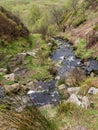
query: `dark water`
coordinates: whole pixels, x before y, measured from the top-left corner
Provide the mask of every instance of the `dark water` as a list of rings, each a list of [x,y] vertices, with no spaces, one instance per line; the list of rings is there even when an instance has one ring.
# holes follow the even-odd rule
[[[77,58],[74,53],[72,45],[68,42],[67,42],[64,40],[60,39],[56,39],[57,44],[58,42],[59,47],[53,55],[52,57],[51,57],[55,64],[59,62],[61,62],[61,64],[59,68],[58,67],[58,71],[57,75],[61,76],[60,77],[67,72],[68,72],[75,68],[76,67],[80,67],[82,68],[87,72],[85,73],[90,74],[92,72],[98,72],[98,61],[96,60],[90,59],[86,62],[89,62],[88,66],[85,66],[81,60],[82,59]],[[55,78],[54,76],[54,79],[51,80],[47,82],[39,81],[36,85],[38,88],[38,90],[34,91],[36,90],[30,90],[33,92],[28,93],[28,95],[33,101],[36,106],[43,106],[49,104],[57,104],[59,102],[60,98],[58,93],[57,90],[55,83],[56,83]],[[42,90],[39,89],[39,86],[41,86]],[[1,89],[0,92],[2,91]]]
[[[70,43],[63,40],[59,40],[57,41],[62,43],[59,48],[56,52],[56,54],[55,52],[52,58],[55,62],[57,62],[61,60],[62,62],[62,63],[59,69],[58,70],[58,75],[60,75],[60,76],[64,74],[65,74],[65,73],[70,71],[76,67],[81,67],[83,65],[81,61],[81,59],[77,58],[74,53],[73,50],[73,48],[71,44]]]
[[[98,74],[98,61],[93,59],[89,59],[89,61],[88,59],[89,65],[85,68],[88,74],[91,74],[89,73],[93,72],[97,74]]]
[[[55,53],[54,53],[52,57],[51,57],[55,64],[56,63],[60,61],[61,61],[61,64],[59,68],[58,69],[58,73],[57,75],[61,76],[67,72],[68,72],[75,68],[76,67],[80,67],[84,69],[85,69],[86,73],[90,74],[91,72],[95,70],[95,71],[97,70],[98,72],[98,61],[90,59],[88,60],[89,64],[88,66],[85,66],[81,60],[82,59],[77,58],[74,53],[72,45],[68,42],[67,42],[64,40],[60,39],[56,39],[56,43],[57,41],[59,45],[59,47]],[[54,104],[58,103],[60,99],[59,96],[58,92],[57,92],[55,84],[55,80],[51,80],[50,82],[41,82],[43,81],[38,82],[37,86],[42,86],[43,90],[43,92],[35,92],[29,95],[33,100],[35,105],[37,106],[41,106],[49,104]]]
[[[40,85],[42,87],[42,91],[34,91],[33,93],[29,94],[30,97],[33,101],[36,106],[43,106],[48,104],[52,104],[56,105],[59,101],[59,95],[56,89],[55,80],[53,79],[48,82],[44,82],[40,81],[35,85],[39,87]]]

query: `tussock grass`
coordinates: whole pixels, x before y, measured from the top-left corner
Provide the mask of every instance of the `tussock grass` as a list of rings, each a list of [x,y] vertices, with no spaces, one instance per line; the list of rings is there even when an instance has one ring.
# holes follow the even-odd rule
[[[13,101],[15,102],[12,102],[9,100],[6,101],[6,103],[0,106],[0,130],[11,130],[12,128],[16,128],[18,130],[56,130],[54,126],[52,121],[49,120],[44,116],[42,114],[33,104],[30,106],[26,106],[24,107],[25,104],[22,102],[20,102],[18,98]]]

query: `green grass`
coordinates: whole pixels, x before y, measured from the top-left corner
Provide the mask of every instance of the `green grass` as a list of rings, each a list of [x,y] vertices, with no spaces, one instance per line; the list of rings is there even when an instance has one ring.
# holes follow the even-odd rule
[[[16,0],[18,1],[14,0],[4,0],[1,2],[0,0],[0,5],[5,7],[7,9],[11,11],[15,14],[20,17],[21,20],[25,23],[27,27],[31,30],[32,26],[30,24],[30,19],[31,15],[30,17],[31,10],[33,5],[37,5],[41,10],[41,12],[46,12],[50,10],[51,6],[55,5],[57,6],[62,5],[66,2],[63,0],[58,0],[60,1],[56,0],[35,0],[37,1],[33,0]]]
[[[6,85],[10,85],[14,84],[14,81],[9,81],[11,80],[5,82]]]
[[[5,43],[7,43],[2,46],[1,44],[0,50],[4,56],[5,57],[0,57],[2,58],[1,67],[7,67],[6,63],[9,64],[12,58],[16,56],[18,53],[32,51],[34,49],[38,49],[38,50],[35,57],[30,56],[26,56],[24,60],[28,63],[27,64],[26,66],[34,72],[31,76],[31,79],[35,79],[39,80],[44,79],[48,79],[52,78],[52,76],[49,71],[49,69],[53,64],[49,57],[49,55],[51,52],[51,46],[50,48],[44,39],[43,41],[42,35],[38,34],[34,34],[34,35],[31,34],[28,39],[19,38],[17,41],[13,41],[12,43],[8,43],[4,41]],[[23,66],[23,64],[19,64],[18,66]],[[2,80],[2,76],[1,74],[1,78]]]
[[[34,45],[33,43],[32,46],[33,48],[37,48],[38,50],[35,57],[28,56],[27,55],[26,60],[28,64],[27,63],[28,68],[32,69],[33,71],[34,69],[34,74],[32,74],[31,79],[35,79],[39,80],[44,79],[48,79],[52,77],[52,76],[49,72],[49,68],[52,64],[52,61],[47,57],[49,57],[49,53],[51,52],[50,48],[45,41],[46,40],[43,40],[40,34],[35,34],[37,35],[33,35],[32,39],[30,39],[31,42],[33,40]]]
[[[77,47],[76,51],[75,52],[75,53],[77,56],[83,58],[81,59],[85,59],[90,58],[95,56],[93,55],[95,51],[91,49],[87,49],[86,46],[87,43],[86,42],[84,39],[82,39]]]
[[[48,115],[48,119],[49,117],[50,119],[55,121],[57,128],[57,130],[60,130],[66,128],[66,129],[70,128],[74,128],[80,124],[81,126],[85,126],[86,127],[90,130],[97,130],[98,126],[98,112],[95,106],[94,110],[93,108],[92,110],[91,108],[87,110],[83,109],[75,104],[71,103],[63,103],[61,104],[57,107],[48,107],[41,110],[44,115]],[[97,100],[93,103],[96,103],[98,106]],[[97,98],[98,100],[98,95],[96,96]]]

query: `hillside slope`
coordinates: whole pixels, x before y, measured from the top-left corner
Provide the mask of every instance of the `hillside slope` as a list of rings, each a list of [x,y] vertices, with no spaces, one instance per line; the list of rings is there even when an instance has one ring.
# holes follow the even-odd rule
[[[29,31],[28,30],[20,20],[19,18],[13,15],[11,15],[13,14],[2,7],[0,7],[0,39],[7,40],[9,42],[18,38],[19,37],[24,37],[24,38],[28,37],[29,33]]]

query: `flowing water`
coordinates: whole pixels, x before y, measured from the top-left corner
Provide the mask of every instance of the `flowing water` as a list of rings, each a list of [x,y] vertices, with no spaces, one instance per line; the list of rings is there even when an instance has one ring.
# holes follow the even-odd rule
[[[58,71],[57,75],[61,77],[61,76],[70,71],[76,67],[80,67],[84,69],[85,69],[86,73],[89,74],[93,71],[95,70],[95,71],[97,70],[98,72],[98,61],[90,59],[88,60],[89,64],[90,65],[86,66],[82,63],[82,60],[76,57],[74,52],[73,50],[73,46],[69,43],[71,42],[67,42],[64,40],[58,38],[56,39],[55,39],[59,46],[59,47],[56,51],[52,56],[53,57],[51,57],[55,64],[59,62],[61,62],[61,64],[59,68],[58,66]],[[32,94],[29,94],[30,98],[33,99],[35,105],[37,106],[41,106],[49,104],[57,104],[59,102],[60,98],[56,88],[56,84],[55,86],[56,81],[53,78],[51,81],[47,82],[41,82],[43,81],[38,82],[37,86],[41,86],[43,89],[43,91],[38,91],[40,92],[36,91],[30,93]]]
[[[97,72],[98,74],[98,61],[93,59],[88,59],[89,64],[85,66],[81,59],[80,59],[76,57],[74,52],[73,47],[70,43],[70,42],[57,38],[55,39],[58,44],[58,49],[54,53],[51,58],[54,62],[54,64],[56,64],[60,62],[61,63],[59,67],[58,68],[57,76],[61,76],[60,77],[66,73],[70,71],[76,67],[80,67],[80,68],[84,69],[88,76],[92,72]],[[27,95],[30,97],[33,102],[34,102],[35,106],[43,106],[49,104],[57,104],[60,100],[60,99],[56,86],[56,81],[54,76],[54,79],[52,79],[49,81],[48,82],[44,81],[39,81],[36,85],[38,89],[36,91],[34,90],[30,90]],[[1,98],[2,96],[2,92],[0,96]],[[2,91],[1,88],[0,91]],[[41,91],[40,89],[41,87]]]

